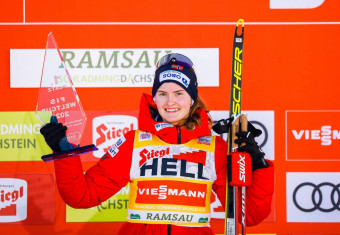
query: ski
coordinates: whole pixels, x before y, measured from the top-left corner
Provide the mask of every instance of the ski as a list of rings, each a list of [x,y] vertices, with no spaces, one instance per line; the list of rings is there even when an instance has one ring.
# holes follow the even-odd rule
[[[241,102],[242,73],[243,59],[243,50],[244,28],[244,23],[243,19],[239,19],[237,23],[234,36],[233,47],[231,80],[230,101],[230,105],[229,118],[234,117],[231,127],[230,131],[228,133],[228,154],[235,151],[238,146],[235,146],[234,140],[235,138],[234,134],[240,130]],[[225,211],[226,215],[225,230],[225,234],[230,235],[238,235],[238,211],[237,209],[239,204],[237,194],[238,196],[238,187],[236,186],[233,187],[228,184],[231,182],[231,158],[228,157],[228,161],[227,163],[228,167],[226,198],[226,206]],[[245,188],[243,185],[242,190],[242,234],[245,234]],[[245,120],[242,126],[247,125]]]

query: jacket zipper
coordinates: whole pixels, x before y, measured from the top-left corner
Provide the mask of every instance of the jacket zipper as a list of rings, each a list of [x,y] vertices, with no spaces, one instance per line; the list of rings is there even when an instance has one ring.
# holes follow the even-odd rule
[[[167,227],[167,235],[170,235],[171,233],[171,224],[168,224]]]
[[[179,126],[176,126],[177,130],[177,144],[181,144],[181,131]],[[171,224],[168,224],[167,227],[167,235],[170,235],[171,233]]]
[[[181,131],[179,126],[175,127],[177,128],[177,144],[181,144]]]
[[[181,144],[181,131],[179,126],[175,127],[177,128],[177,144]],[[171,233],[171,224],[168,224],[167,227],[167,235],[170,235]]]

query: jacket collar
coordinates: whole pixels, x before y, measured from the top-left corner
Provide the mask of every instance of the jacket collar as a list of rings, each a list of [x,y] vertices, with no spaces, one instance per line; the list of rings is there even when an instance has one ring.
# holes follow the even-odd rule
[[[177,144],[179,130],[181,137],[181,143],[185,143],[193,139],[203,136],[211,136],[210,132],[208,119],[208,115],[203,109],[199,110],[202,122],[201,126],[196,125],[193,131],[166,123],[162,122],[158,122],[154,120],[151,114],[151,109],[158,109],[152,98],[152,96],[144,93],[141,99],[138,123],[139,125],[139,130],[149,132],[158,136],[164,141],[171,144]]]

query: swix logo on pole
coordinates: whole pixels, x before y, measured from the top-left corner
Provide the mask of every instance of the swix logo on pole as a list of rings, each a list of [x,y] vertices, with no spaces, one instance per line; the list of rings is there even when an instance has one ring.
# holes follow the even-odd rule
[[[231,178],[230,185],[233,186],[248,186],[251,184],[252,178],[252,172],[251,157],[249,153],[243,152],[232,152],[230,153],[231,161],[231,167],[232,165],[231,172],[232,176]]]
[[[288,160],[331,160],[340,161],[340,154],[338,150],[340,147],[340,110],[331,110],[329,111],[286,111],[286,156]]]
[[[0,222],[15,222],[25,220],[27,217],[27,183],[25,180],[9,178],[0,178]]]
[[[239,180],[245,183],[245,169],[246,165],[245,160],[245,156],[242,156],[240,153],[239,155],[239,160],[237,162],[239,166]]]
[[[132,116],[122,115],[109,115],[105,116],[100,116],[93,119],[93,143],[98,147],[98,151],[93,152],[94,156],[99,158],[103,156],[105,152],[109,150],[116,141],[123,136],[128,132],[132,130],[137,129],[137,118]]]

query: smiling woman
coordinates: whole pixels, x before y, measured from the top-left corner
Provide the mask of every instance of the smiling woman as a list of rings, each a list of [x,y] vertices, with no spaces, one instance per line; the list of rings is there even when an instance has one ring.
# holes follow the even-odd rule
[[[58,187],[62,197],[69,206],[76,208],[89,208],[97,205],[119,192],[121,188],[130,182],[130,190],[127,221],[120,229],[119,234],[208,234],[213,234],[210,224],[210,201],[212,190],[216,193],[223,207],[225,205],[227,164],[227,144],[220,136],[211,136],[212,121],[205,106],[198,96],[197,80],[191,59],[179,54],[168,54],[158,61],[152,92],[152,96],[144,93],[141,100],[138,124],[139,130],[133,130],[126,133],[109,149],[97,164],[92,167],[83,175],[79,156],[62,159],[55,161],[55,168]],[[262,221],[270,212],[273,189],[273,167],[269,161],[255,169],[252,180],[254,182],[247,190],[247,226],[255,225]],[[41,131],[46,139],[54,139],[48,143],[52,149],[56,149],[54,145],[59,143],[60,137],[65,135],[62,125],[55,125],[51,123],[43,127]],[[251,154],[257,160],[260,149],[250,134],[239,140],[252,150]]]

